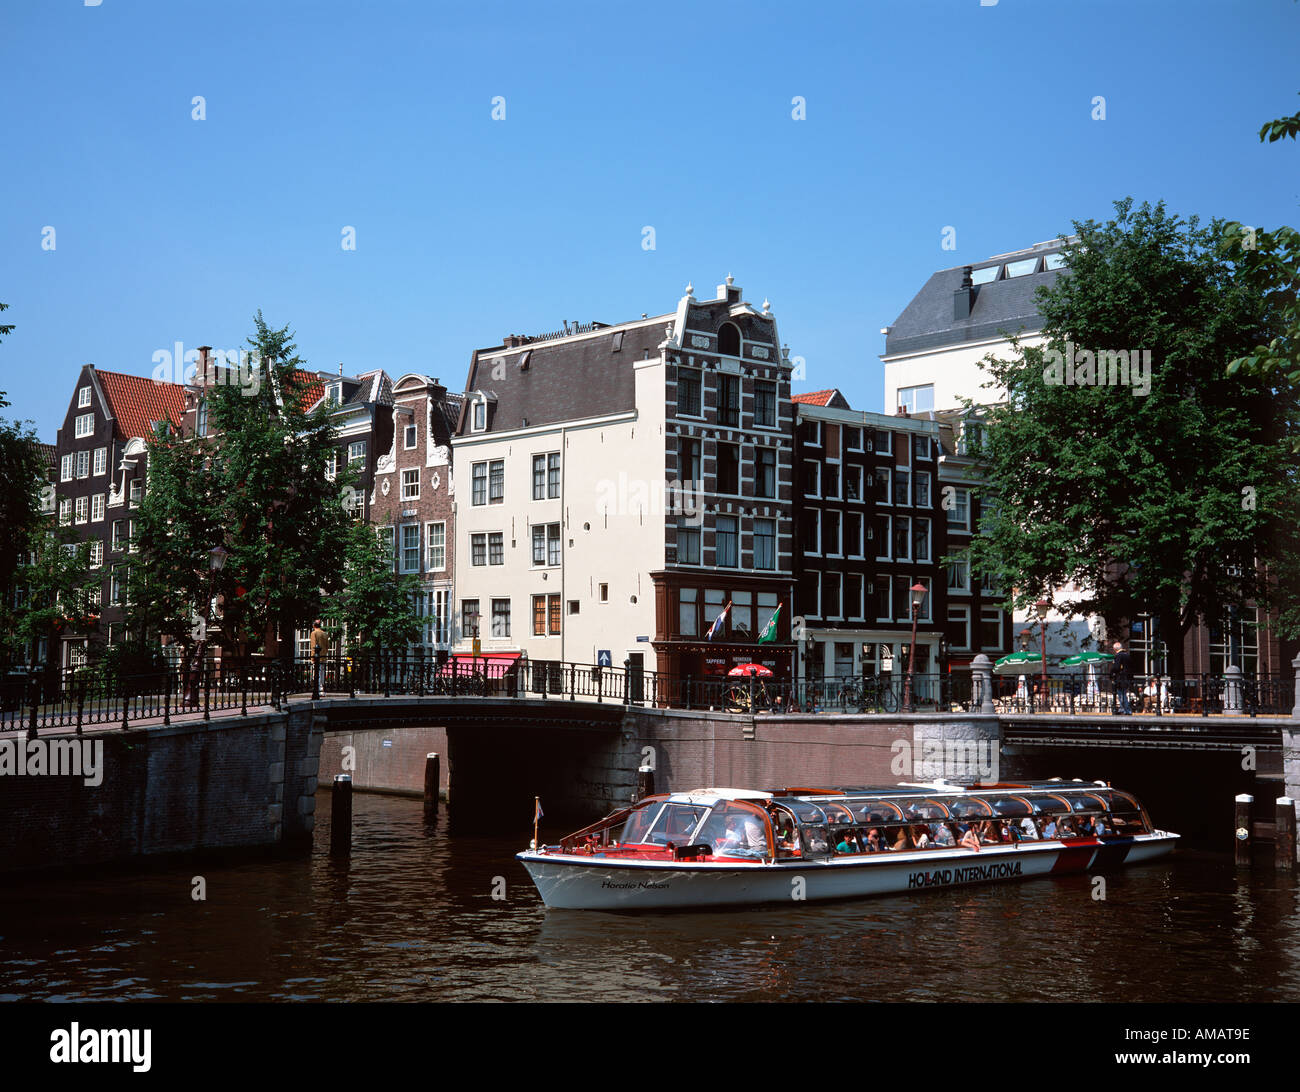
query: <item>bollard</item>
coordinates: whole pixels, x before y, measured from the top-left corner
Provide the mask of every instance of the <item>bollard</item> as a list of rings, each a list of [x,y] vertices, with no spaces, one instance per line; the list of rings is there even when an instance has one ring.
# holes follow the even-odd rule
[[[1296,867],[1296,813],[1294,800],[1286,796],[1275,799],[1276,812],[1275,841],[1275,865],[1278,870],[1291,871]]]
[[[337,774],[332,785],[331,856],[349,856],[351,847],[352,807],[352,780],[349,774]]]
[[[637,784],[634,802],[655,794],[655,777],[653,767],[642,765],[637,772]]]
[[[1251,816],[1251,807],[1254,797],[1249,794],[1240,794],[1235,797],[1235,829],[1234,862],[1238,866],[1247,866],[1251,863],[1252,841]]]
[[[426,761],[424,787],[424,811],[427,816],[437,814],[439,805],[440,767],[440,758],[438,752],[431,752],[426,755]]]

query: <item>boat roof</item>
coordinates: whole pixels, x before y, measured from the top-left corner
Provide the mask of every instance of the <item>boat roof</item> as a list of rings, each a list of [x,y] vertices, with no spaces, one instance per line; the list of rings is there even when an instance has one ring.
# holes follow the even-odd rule
[[[716,787],[698,789],[675,793],[669,795],[669,802],[703,805],[712,805],[721,800],[753,800],[764,801],[772,799],[773,793],[764,791]]]
[[[1051,779],[964,785],[941,779],[934,781],[871,786],[853,786],[789,787],[770,790],[769,797],[791,797],[809,799],[824,797],[860,796],[941,795],[945,794],[965,796],[987,794],[1004,794],[1009,791],[1026,792],[1059,792],[1071,790],[1093,791],[1113,788],[1108,782],[1100,781],[1067,780],[1055,778]]]

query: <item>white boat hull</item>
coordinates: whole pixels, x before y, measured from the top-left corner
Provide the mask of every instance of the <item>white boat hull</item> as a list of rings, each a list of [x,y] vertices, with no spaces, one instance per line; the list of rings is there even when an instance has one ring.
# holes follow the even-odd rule
[[[984,847],[978,851],[958,847],[834,857],[820,860],[782,860],[774,863],[664,862],[528,851],[518,854],[548,908],[614,910],[673,909],[829,900],[1116,868],[1169,854],[1178,838],[1176,834],[1160,831],[1123,839],[1024,842]]]

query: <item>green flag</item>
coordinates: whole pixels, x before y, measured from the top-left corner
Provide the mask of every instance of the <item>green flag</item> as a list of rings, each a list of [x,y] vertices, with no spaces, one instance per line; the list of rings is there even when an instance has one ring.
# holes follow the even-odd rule
[[[758,637],[758,643],[774,643],[777,639],[777,625],[782,605],[784,604],[779,604],[777,609]]]

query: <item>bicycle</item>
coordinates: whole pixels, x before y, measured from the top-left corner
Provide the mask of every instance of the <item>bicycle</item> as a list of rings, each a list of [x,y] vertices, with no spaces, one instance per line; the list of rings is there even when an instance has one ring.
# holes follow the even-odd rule
[[[737,683],[730,686],[724,697],[724,706],[728,712],[739,713],[751,713],[757,708],[771,709],[772,699],[762,681],[755,680],[752,699],[748,683]]]
[[[872,677],[866,681],[862,695],[862,706],[865,710],[869,705],[876,712],[894,713],[898,711],[899,705],[899,700],[888,680],[884,680],[878,677]]]

